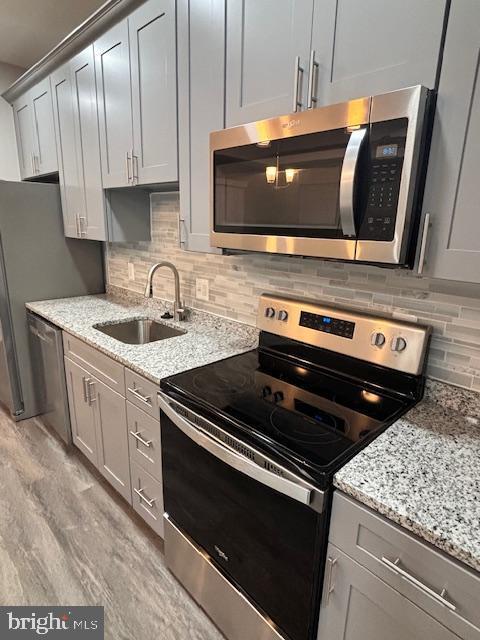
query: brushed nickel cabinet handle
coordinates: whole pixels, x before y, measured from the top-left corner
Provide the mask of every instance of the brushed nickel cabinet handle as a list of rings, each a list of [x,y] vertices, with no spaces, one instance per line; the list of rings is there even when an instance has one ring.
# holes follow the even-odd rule
[[[87,403],[88,401],[88,395],[86,383],[86,378],[84,375],[82,378],[83,388],[83,392],[84,402]]]
[[[139,431],[135,432],[134,432],[130,430],[130,434],[138,441],[143,445],[146,447],[150,448],[153,441],[149,440],[144,440],[141,436]]]
[[[87,220],[85,216],[78,216],[79,224],[79,233],[80,237],[86,237],[87,235]]]
[[[96,397],[93,396],[93,392],[95,391],[95,382],[91,380],[87,380],[86,386],[87,388],[88,403],[90,406],[96,401]]]
[[[400,566],[400,558],[396,558],[393,562],[387,558],[382,556],[381,561],[389,570],[398,575],[415,586],[442,605],[452,611],[456,611],[457,607],[452,603],[446,599],[447,591],[444,587],[440,593],[436,592],[413,575],[408,572]]]
[[[134,185],[138,185],[139,178],[138,173],[138,156],[134,154],[133,148],[130,152],[131,153],[132,171],[132,184]]]
[[[327,603],[332,592],[333,593],[335,586],[332,582],[333,582],[333,573],[334,567],[338,560],[338,558],[327,557],[327,570],[328,570],[326,583],[327,587],[326,591]]]
[[[155,503],[155,499],[149,499],[143,494],[144,490],[143,488],[138,489],[134,487],[134,491],[139,497],[142,501],[143,501],[151,508],[153,507]]]
[[[138,399],[149,406],[152,407],[151,396],[145,396],[141,393],[139,389],[127,387],[127,390]]]
[[[295,60],[294,73],[293,103],[293,112],[297,111],[302,107],[302,103],[298,96],[300,84],[300,75],[303,74],[304,70],[300,65],[300,56],[296,56]]]
[[[130,184],[132,180],[131,176],[130,161],[131,163],[130,153],[128,150],[126,153],[126,175],[128,184]]]
[[[35,168],[34,155],[32,151],[31,156],[31,167],[32,175],[36,174],[35,173]]]
[[[307,109],[313,108],[314,103],[317,104],[317,96],[313,94],[314,89],[315,75],[316,69],[318,72],[319,63],[315,61],[315,50],[312,49],[310,56],[309,75],[308,84],[307,105]]]

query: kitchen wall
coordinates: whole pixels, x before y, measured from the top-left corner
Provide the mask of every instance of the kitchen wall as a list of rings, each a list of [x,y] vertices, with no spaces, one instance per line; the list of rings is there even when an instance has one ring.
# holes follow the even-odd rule
[[[20,180],[20,174],[16,146],[14,125],[12,108],[4,99],[0,97],[0,179],[7,180]],[[0,62],[0,94],[8,88],[26,69],[6,63]]]
[[[250,324],[254,324],[258,297],[263,291],[340,303],[360,308],[411,316],[434,326],[434,335],[430,352],[428,372],[431,377],[480,391],[480,286],[417,277],[407,272],[307,259],[260,255],[226,256],[185,252],[178,247],[178,194],[153,194],[152,199],[152,241],[148,243],[109,245],[107,252],[108,283],[143,294],[148,269],[155,261],[168,260],[174,262],[180,273],[183,297],[186,305],[209,311]],[[173,279],[165,269],[156,273],[154,293],[156,297],[173,299]],[[210,298],[207,303],[195,298],[195,278],[206,278],[209,282]],[[128,272],[129,261],[134,266],[135,280],[129,280]]]

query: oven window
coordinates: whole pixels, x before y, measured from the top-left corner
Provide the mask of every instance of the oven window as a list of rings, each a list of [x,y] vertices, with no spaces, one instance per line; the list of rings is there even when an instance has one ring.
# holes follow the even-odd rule
[[[214,152],[214,227],[216,232],[221,232],[308,237],[343,238],[339,213],[339,194],[342,165],[351,132],[343,128],[336,130],[287,138],[222,150]]]

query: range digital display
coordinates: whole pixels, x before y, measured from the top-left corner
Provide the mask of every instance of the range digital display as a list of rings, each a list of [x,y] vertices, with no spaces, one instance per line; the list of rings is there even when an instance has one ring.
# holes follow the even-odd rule
[[[391,144],[387,145],[380,145],[376,147],[376,158],[381,160],[381,158],[385,159],[397,157],[398,153],[398,144]]]
[[[300,326],[335,335],[351,339],[353,338],[355,323],[337,318],[310,313],[302,310],[300,318]]]

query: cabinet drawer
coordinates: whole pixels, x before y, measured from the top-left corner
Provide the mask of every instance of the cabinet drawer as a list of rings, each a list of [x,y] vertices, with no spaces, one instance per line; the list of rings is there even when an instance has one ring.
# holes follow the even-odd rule
[[[480,577],[471,570],[450,559],[426,543],[419,540],[410,533],[337,491],[334,497],[329,541],[415,603],[465,640],[478,640],[480,631],[480,609],[478,605],[478,595],[480,591]]]
[[[64,354],[79,365],[86,369],[92,375],[124,397],[125,395],[125,385],[124,366],[96,349],[66,332],[63,332]]]
[[[163,514],[164,510],[163,505],[163,497],[162,484],[155,479],[135,463],[131,461],[132,500],[134,509],[145,521],[153,530],[163,538],[164,534]]]
[[[159,389],[157,385],[147,380],[138,374],[128,369],[125,369],[125,374],[126,396],[128,400],[158,421],[160,416],[157,398],[157,394]]]
[[[160,430],[160,423],[142,410],[138,408],[129,401],[127,401],[127,415],[130,459],[147,471],[155,478],[160,481],[162,480],[161,451]]]

